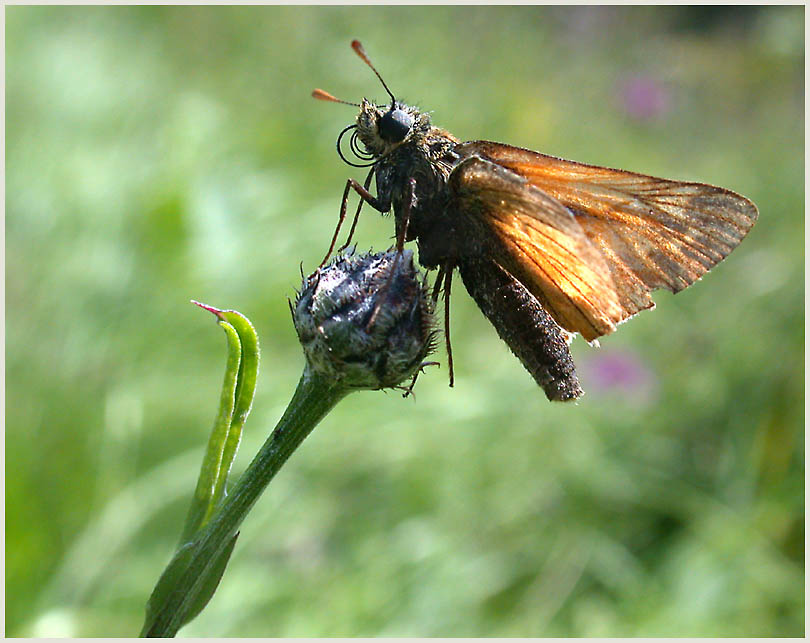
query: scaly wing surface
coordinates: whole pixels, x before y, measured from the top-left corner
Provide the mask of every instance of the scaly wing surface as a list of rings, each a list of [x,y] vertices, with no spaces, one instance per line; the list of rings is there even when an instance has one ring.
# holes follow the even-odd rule
[[[582,333],[589,340],[612,331],[617,323],[654,304],[649,291],[664,287],[676,293],[700,278],[740,243],[757,219],[757,209],[751,201],[731,191],[705,184],[673,181],[630,172],[582,164],[498,143],[478,141],[456,146],[456,151],[466,158],[453,173],[459,173],[454,182],[463,201],[474,202],[479,215],[486,213],[493,219],[489,223],[510,256],[520,263],[529,282],[524,282],[536,297],[549,289],[549,311],[564,328]],[[575,236],[565,247],[578,258],[563,273],[551,271],[544,281],[529,264],[540,265],[551,241],[570,232]],[[552,248],[550,263],[563,258]],[[601,296],[593,292],[606,287],[611,291]],[[543,233],[536,228],[555,229],[556,233]],[[518,178],[509,182],[503,170]],[[564,218],[559,207],[571,217]],[[518,229],[510,231],[510,221]],[[539,198],[530,188],[544,196]]]

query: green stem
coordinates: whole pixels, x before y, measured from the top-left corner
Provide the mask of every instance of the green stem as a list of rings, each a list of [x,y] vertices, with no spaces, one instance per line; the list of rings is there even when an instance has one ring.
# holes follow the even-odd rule
[[[334,383],[313,372],[307,367],[287,408],[275,429],[209,523],[195,540],[194,551],[188,567],[164,602],[161,610],[140,635],[151,637],[173,637],[185,622],[205,581],[224,548],[231,542],[245,517],[267,485],[293,452],[326,414],[348,393],[349,389]]]

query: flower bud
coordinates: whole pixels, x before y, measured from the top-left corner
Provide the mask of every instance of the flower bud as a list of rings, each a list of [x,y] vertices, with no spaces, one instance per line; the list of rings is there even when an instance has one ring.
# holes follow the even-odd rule
[[[420,279],[410,250],[404,250],[400,255],[393,251],[361,255],[347,254],[337,258],[305,279],[293,309],[294,324],[305,353],[308,367],[348,388],[375,389],[394,387],[415,374],[434,345],[434,326],[432,308],[425,284]]]

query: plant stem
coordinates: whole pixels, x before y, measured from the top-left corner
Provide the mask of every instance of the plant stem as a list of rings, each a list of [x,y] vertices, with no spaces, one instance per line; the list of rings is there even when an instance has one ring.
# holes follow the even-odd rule
[[[273,432],[237,483],[231,494],[224,499],[219,509],[196,539],[189,567],[183,574],[154,619],[140,635],[149,637],[173,637],[185,623],[208,574],[222,551],[232,540],[245,517],[267,485],[293,452],[326,414],[349,392],[347,388],[316,374],[307,365],[289,405]]]

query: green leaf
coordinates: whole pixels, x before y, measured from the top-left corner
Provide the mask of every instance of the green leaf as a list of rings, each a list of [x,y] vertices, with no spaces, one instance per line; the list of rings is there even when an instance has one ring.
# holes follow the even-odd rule
[[[255,329],[247,317],[234,310],[222,310],[197,302],[193,302],[216,315],[226,335],[228,346],[228,354],[219,410],[203,461],[198,482],[181,539],[181,545],[188,542],[211,518],[225,494],[227,478],[239,446],[244,425],[251,409],[256,387],[260,352],[258,338]]]
[[[182,585],[180,581],[194,560],[193,555],[198,544],[197,541],[184,544],[179,548],[159,579],[147,603],[145,622],[140,636],[148,636],[157,616],[168,600],[172,592],[181,591]],[[217,556],[213,565],[205,572],[205,576],[200,585],[199,591],[183,616],[180,626],[184,625],[192,620],[203,610],[213,596],[221,580],[239,534],[237,533],[232,538],[228,544]]]
[[[210,517],[219,499],[218,491],[223,468],[223,458],[233,418],[242,360],[242,346],[239,334],[233,326],[222,318],[220,310],[197,302],[193,302],[216,315],[227,339],[227,353],[226,368],[220,398],[219,408],[203,459],[199,476],[180,541],[181,546],[189,542]],[[230,460],[225,467],[225,476],[230,467]],[[232,461],[235,452],[230,455]]]
[[[230,554],[223,553],[234,545],[232,541],[246,515],[283,464],[318,423],[351,390],[306,368],[285,412],[274,430],[237,483],[231,495],[225,498],[212,518],[195,537],[193,542],[183,547],[159,581],[148,606],[146,623],[141,636],[174,636],[179,629],[204,607],[216,588]]]
[[[258,337],[254,327],[245,316],[233,309],[221,312],[222,317],[229,322],[238,334],[242,350],[235,395],[235,403],[228,433],[223,450],[218,479],[214,491],[214,504],[209,511],[208,519],[225,493],[225,485],[241,439],[242,430],[251,409],[256,387],[260,356]]]
[[[200,613],[216,591],[234,547],[238,533],[231,536],[226,545],[205,559],[195,558],[203,529],[214,514],[224,496],[226,480],[238,448],[243,427],[251,409],[256,386],[259,361],[259,343],[254,327],[244,315],[232,310],[224,311],[195,301],[194,303],[214,314],[226,335],[227,345],[227,359],[218,412],[203,459],[197,484],[178,549],[158,581],[148,602],[142,636],[149,636],[159,614],[165,613],[169,604],[179,598],[183,606],[177,613],[177,627],[184,625]],[[193,591],[187,584],[193,578]]]

